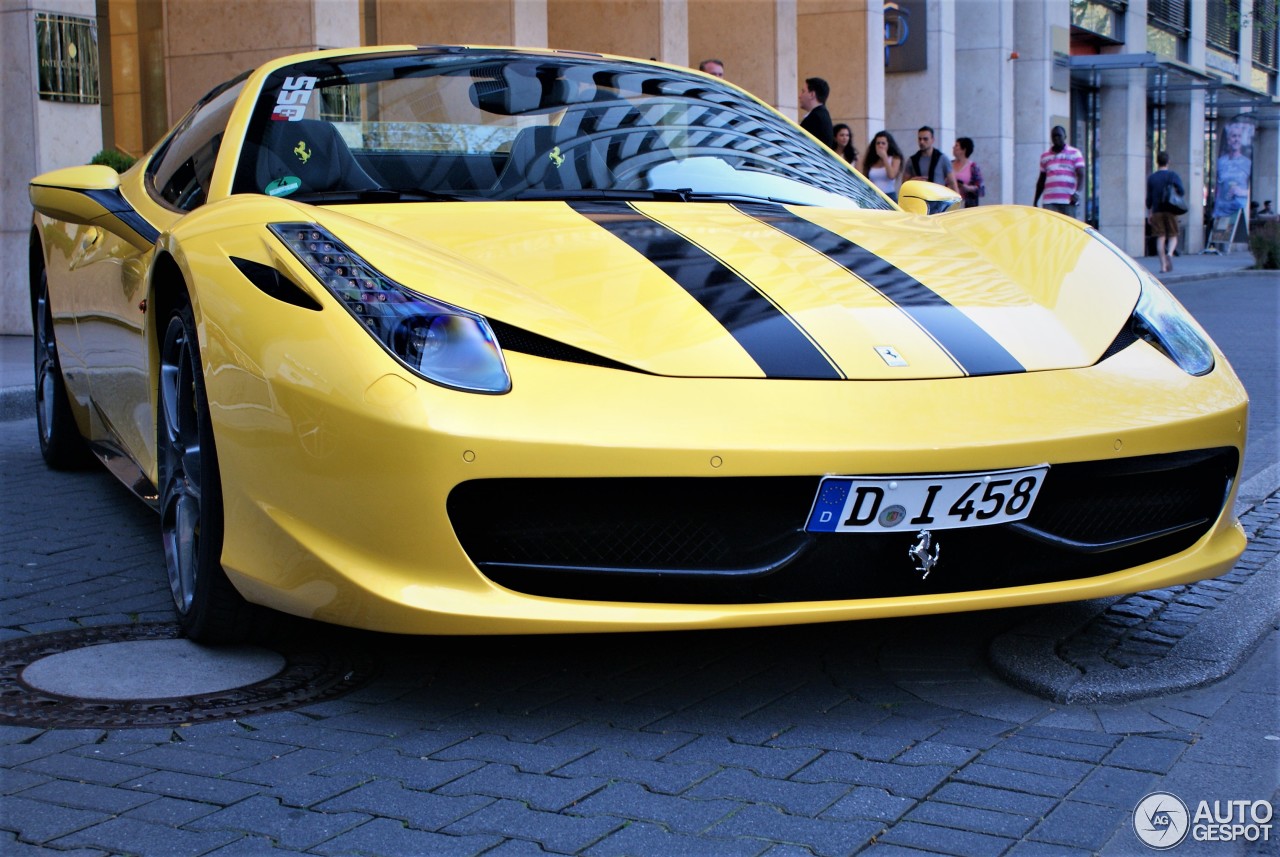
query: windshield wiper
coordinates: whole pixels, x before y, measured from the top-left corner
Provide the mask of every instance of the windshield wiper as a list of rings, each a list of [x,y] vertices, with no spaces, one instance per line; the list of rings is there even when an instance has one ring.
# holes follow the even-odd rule
[[[662,189],[552,189],[532,188],[517,193],[514,198],[518,200],[584,200],[607,199],[652,201],[699,202],[747,202],[806,205],[812,204],[801,201],[739,192],[694,191],[690,188]]]
[[[382,203],[406,201],[460,201],[467,198],[423,189],[368,188],[364,189],[340,189],[293,194],[286,198],[311,203]]]
[[[576,189],[557,189],[531,188],[516,193],[513,198],[517,200],[590,200],[607,199],[653,201],[686,201],[685,194],[687,189],[669,190],[627,189],[598,189],[594,188]]]

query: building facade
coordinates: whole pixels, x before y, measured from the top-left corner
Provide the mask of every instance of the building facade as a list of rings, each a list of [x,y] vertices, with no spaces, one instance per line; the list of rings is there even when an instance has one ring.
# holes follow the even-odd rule
[[[0,193],[0,333],[30,332],[26,253],[30,227],[26,180],[42,171],[87,162],[100,150],[114,148],[135,156],[146,152],[197,98],[217,83],[274,56],[317,48],[373,44],[506,44],[631,55],[693,66],[712,56],[725,64],[726,78],[798,119],[798,93],[806,77],[826,78],[833,90],[827,104],[834,121],[850,124],[860,151],[875,132],[887,128],[911,154],[917,127],[930,125],[944,154],[959,135],[971,138],[988,186],[983,203],[1031,204],[1050,129],[1062,124],[1086,159],[1086,186],[1080,215],[1130,254],[1145,255],[1145,180],[1162,148],[1189,188],[1192,208],[1184,219],[1184,253],[1244,241],[1251,204],[1280,206],[1280,100],[1277,96],[1277,23],[1280,0],[270,0],[0,0],[1,138],[4,167]]]

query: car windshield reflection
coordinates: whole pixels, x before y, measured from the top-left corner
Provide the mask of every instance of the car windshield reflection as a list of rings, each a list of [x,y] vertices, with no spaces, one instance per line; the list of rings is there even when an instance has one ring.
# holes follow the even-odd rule
[[[313,61],[281,69],[269,77],[255,107],[237,171],[235,190],[322,202],[367,202],[391,197],[380,192],[394,188],[398,200],[508,200],[600,197],[693,201],[763,201],[848,208],[891,208],[871,187],[830,152],[735,88],[678,70],[578,57],[512,55],[501,51],[441,52],[437,54],[386,55]]]

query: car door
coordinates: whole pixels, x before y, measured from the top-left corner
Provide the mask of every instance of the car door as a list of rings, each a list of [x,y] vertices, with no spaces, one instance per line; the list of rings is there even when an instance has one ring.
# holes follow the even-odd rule
[[[85,274],[79,278],[77,306],[80,348],[92,398],[95,440],[102,446],[114,446],[135,462],[149,459],[144,453],[155,441],[148,348],[145,340],[147,277],[154,249],[141,250],[117,235],[101,231],[93,236],[92,259],[86,259]],[[148,227],[158,236],[205,202],[210,179],[226,125],[244,81],[238,81],[209,93],[184,119],[155,152],[139,181],[123,184],[121,192],[136,213],[142,229]]]

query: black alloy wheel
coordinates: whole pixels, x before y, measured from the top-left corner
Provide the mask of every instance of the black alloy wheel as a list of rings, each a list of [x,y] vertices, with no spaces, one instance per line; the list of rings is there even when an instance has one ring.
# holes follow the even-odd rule
[[[223,535],[223,517],[221,484],[193,314],[190,306],[185,304],[173,310],[165,327],[160,356],[157,426],[158,438],[157,455],[162,537],[169,582],[180,626],[191,640],[203,643],[238,643],[250,638],[255,611],[230,584],[220,563]]]
[[[37,296],[33,306],[34,340],[34,386],[38,437],[42,456],[50,469],[71,470],[87,466],[93,459],[88,447],[75,422],[59,359],[48,290],[47,273],[42,269]]]

